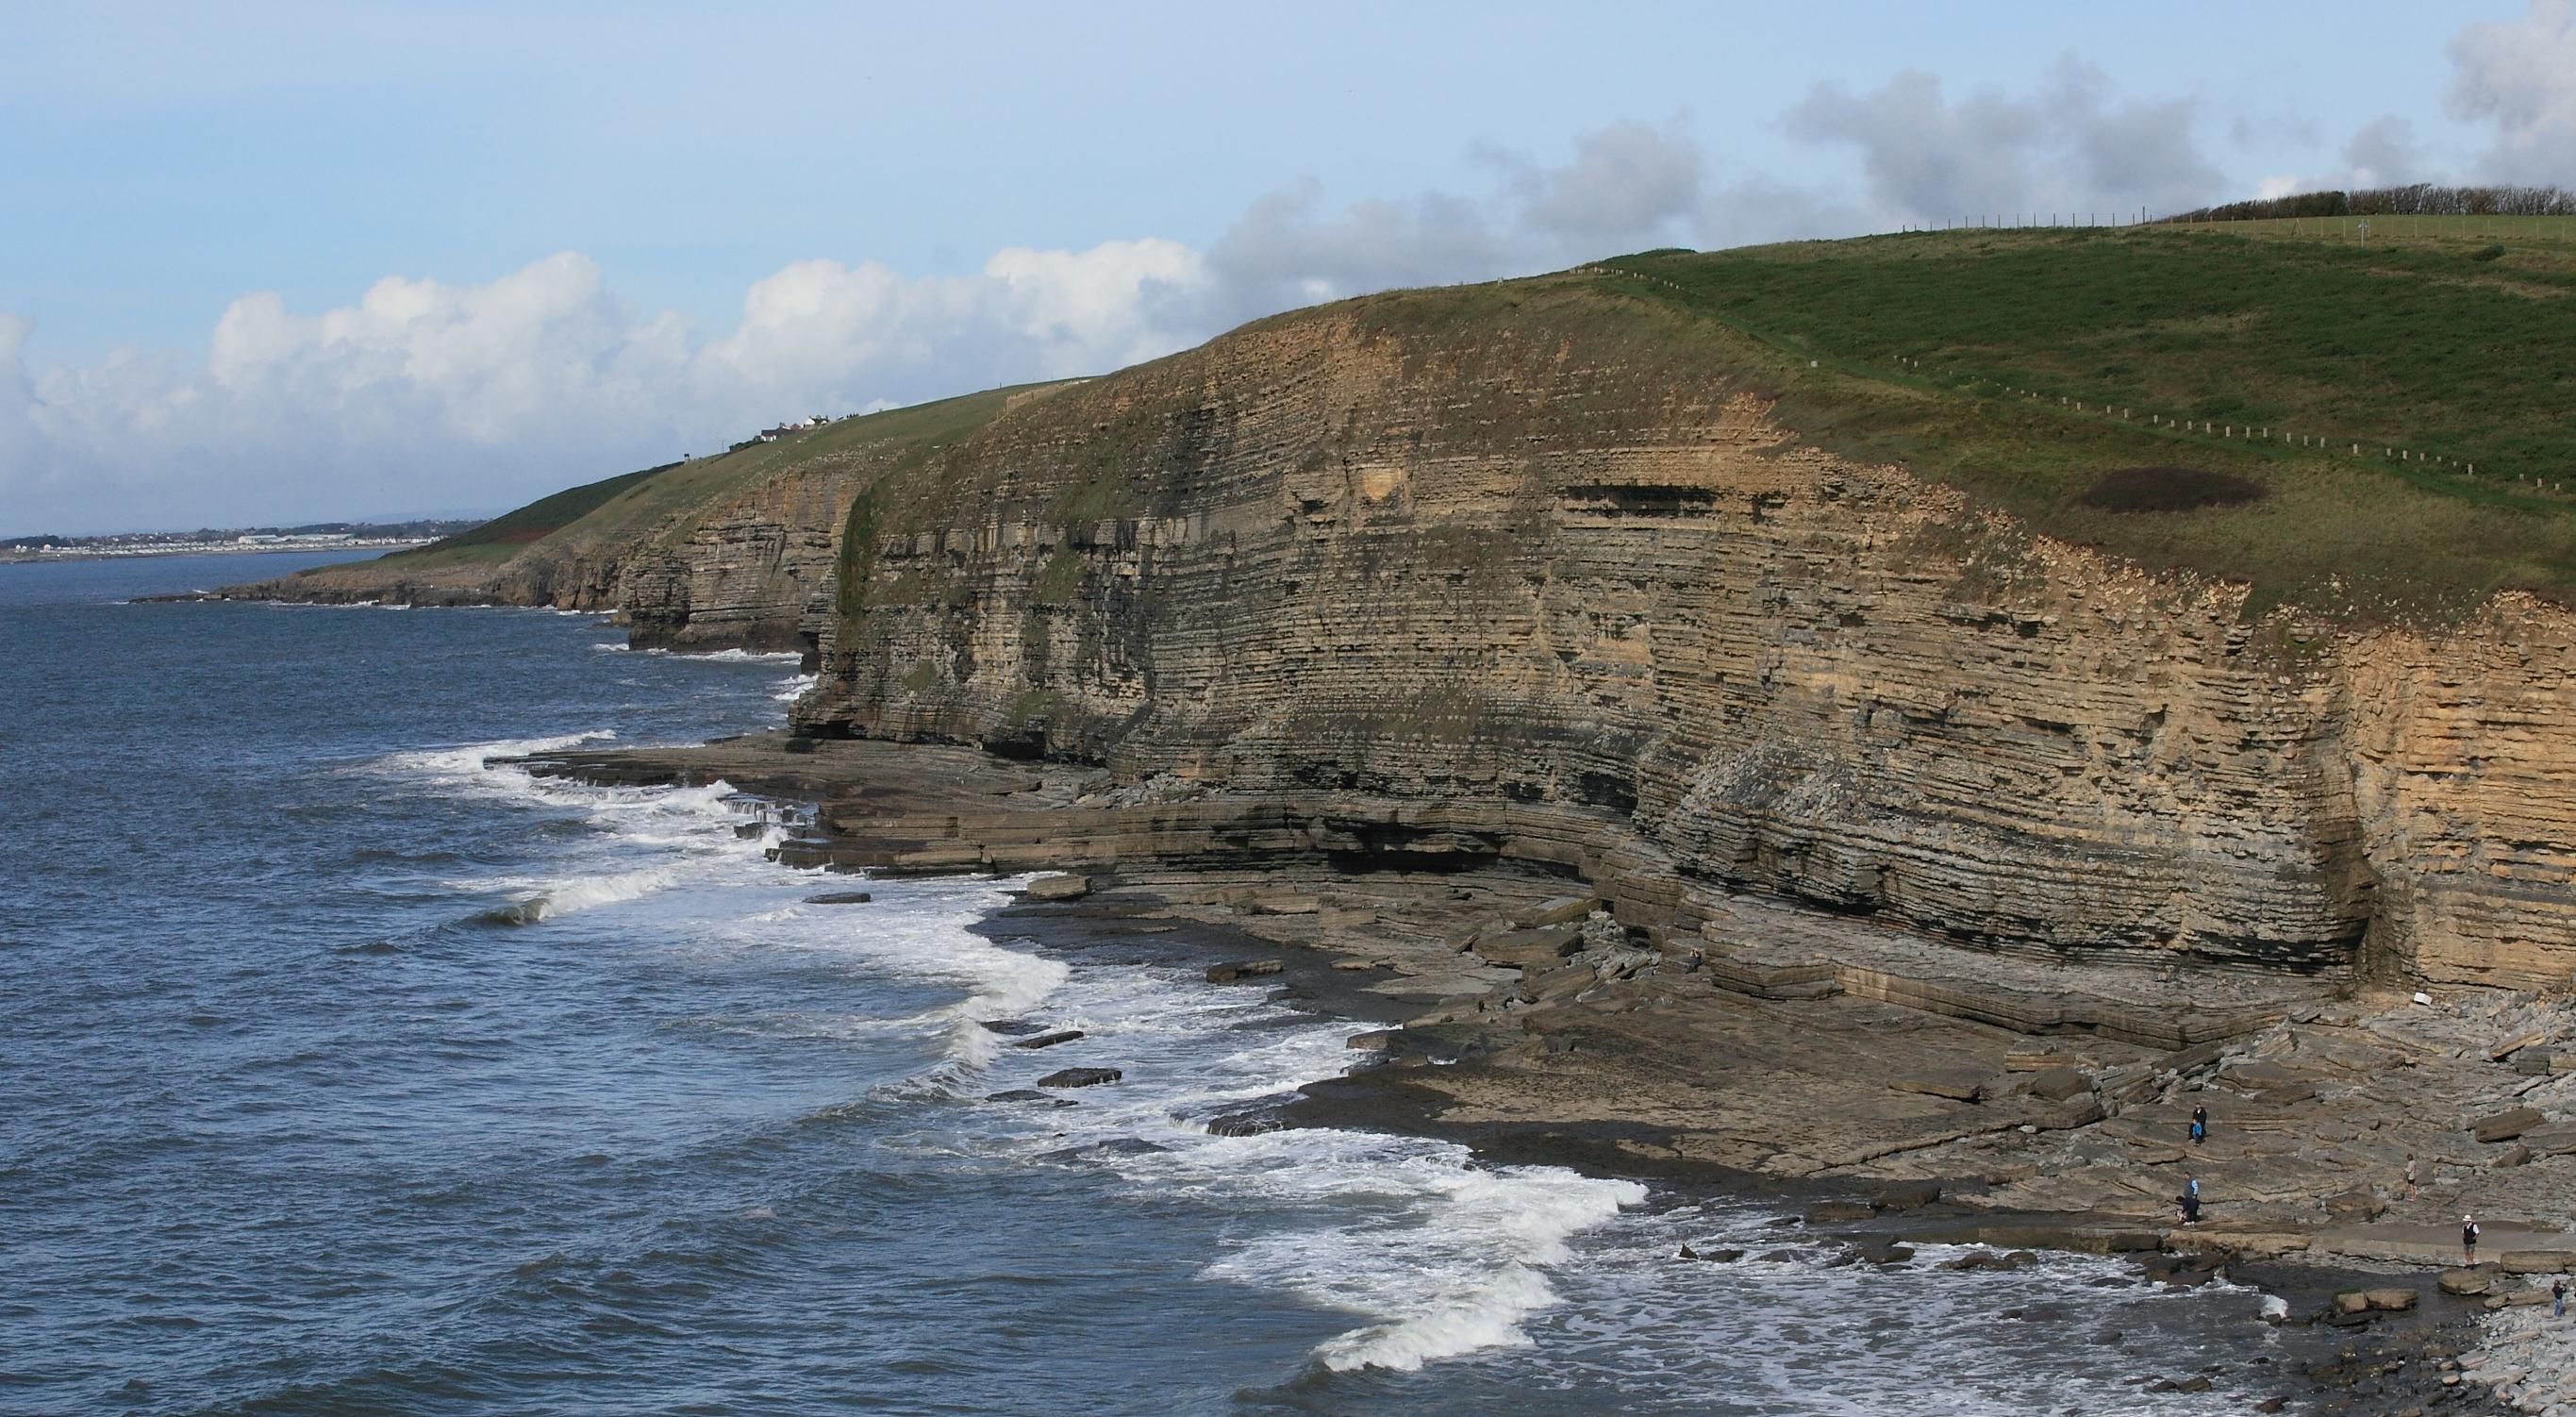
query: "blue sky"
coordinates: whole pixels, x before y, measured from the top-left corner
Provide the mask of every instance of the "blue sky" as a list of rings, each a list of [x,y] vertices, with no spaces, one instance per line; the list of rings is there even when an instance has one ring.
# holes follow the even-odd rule
[[[2323,25],[2306,6],[1639,5],[1596,16],[1561,5],[809,7],[306,5],[13,7],[0,21],[0,534],[490,507],[720,442],[765,417],[881,406],[1001,382],[1102,369],[1183,346],[1267,310],[1366,289],[1546,269],[1622,248],[1841,235],[1980,210],[2162,210],[2287,187],[2421,179],[2576,180],[2576,18],[2567,3],[2350,4]]]

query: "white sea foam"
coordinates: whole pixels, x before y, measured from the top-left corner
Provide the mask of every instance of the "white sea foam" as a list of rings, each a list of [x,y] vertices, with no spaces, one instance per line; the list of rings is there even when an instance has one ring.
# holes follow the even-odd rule
[[[804,656],[797,651],[753,651],[737,648],[709,652],[688,654],[683,657],[720,662],[738,662],[802,664]],[[654,651],[658,653],[671,653],[671,651]]]
[[[648,656],[681,658],[726,663],[765,663],[801,665],[805,656],[796,651],[752,651],[736,648],[704,652],[676,651],[662,646],[636,650],[624,641],[595,643],[592,647],[596,652],[619,653],[633,652]]]
[[[1559,1301],[1545,1271],[1568,1260],[1568,1240],[1647,1200],[1647,1189],[1634,1182],[1593,1179],[1553,1167],[1489,1168],[1452,1144],[1335,1131],[1285,1131],[1215,1142],[1206,1159],[1223,1167],[1230,1186],[1263,1206],[1322,1217],[1322,1224],[1261,1235],[1208,1267],[1210,1276],[1285,1287],[1313,1302],[1375,1319],[1320,1345],[1316,1357],[1333,1371],[1378,1367],[1404,1370],[1483,1349],[1527,1346],[1526,1319]]]
[[[1210,1119],[1279,1099],[1284,1088],[1344,1070],[1353,1026],[1290,1011],[1255,992],[1212,988],[1186,970],[1120,966],[1072,971],[1046,999],[1043,1024],[1084,1030],[1084,1040],[1025,1055],[986,1035],[975,1056],[986,1091],[1021,1086],[1058,1067],[1100,1064],[1124,1069],[1120,1084],[1083,1090],[1077,1110],[1001,1114],[1026,1129],[1020,1145],[1054,1156],[1073,1148],[1147,1193],[1198,1195],[1230,1212],[1265,1217],[1265,1223],[1205,1267],[1207,1278],[1285,1289],[1319,1305],[1352,1313],[1366,1321],[1317,1348],[1324,1367],[1413,1369],[1433,1360],[1528,1343],[1524,1323],[1557,1302],[1547,1271],[1568,1259],[1567,1241],[1647,1199],[1645,1187],[1549,1167],[1489,1167],[1459,1145],[1426,1139],[1328,1129],[1298,1129],[1219,1137],[1208,1132]],[[1151,1142],[1155,1149],[1080,1146],[1131,1139]]]
[[[774,701],[793,703],[818,682],[819,676],[814,674],[800,673],[782,679],[772,696]]]
[[[502,772],[524,779],[525,773],[487,768],[487,760],[556,751],[588,743],[612,741],[618,736],[612,731],[598,730],[582,733],[495,742],[393,754],[382,760],[383,766],[395,772],[426,777],[449,782],[493,776]]]
[[[616,734],[605,730],[388,755],[377,769],[444,793],[501,799],[577,813],[600,829],[600,836],[572,853],[571,870],[541,878],[515,877],[448,881],[445,886],[466,894],[505,895],[508,901],[485,912],[487,918],[514,924],[536,924],[566,915],[639,900],[683,883],[753,867],[784,832],[775,818],[754,838],[739,835],[745,801],[723,781],[687,788],[607,787],[533,776],[517,766],[492,761],[614,740]]]
[[[672,867],[650,867],[603,875],[584,876],[537,885],[519,900],[494,912],[495,917],[514,923],[531,924],[590,909],[639,899],[674,885],[682,875]]]
[[[879,1028],[934,1038],[945,1061],[914,1082],[916,1092],[955,1094],[974,1090],[974,1079],[1008,1041],[983,1026],[984,1021],[1016,1017],[1046,1001],[1072,972],[1063,962],[993,943],[972,928],[1007,897],[1006,889],[989,882],[905,882],[891,890],[878,888],[878,899],[865,908],[799,905],[754,914],[724,932],[743,945],[825,951],[863,962],[871,973],[944,985],[963,992],[955,1002],[911,1017],[868,1021]]]

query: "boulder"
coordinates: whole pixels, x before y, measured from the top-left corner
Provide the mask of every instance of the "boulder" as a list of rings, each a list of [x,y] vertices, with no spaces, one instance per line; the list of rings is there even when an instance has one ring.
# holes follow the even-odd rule
[[[1035,877],[1024,887],[1023,895],[1026,900],[1045,902],[1076,900],[1088,895],[1093,887],[1088,876],[1065,873],[1055,873]]]
[[[2494,1273],[2480,1269],[2454,1268],[2443,1271],[2436,1282],[2442,1293],[2463,1297],[2472,1297],[2488,1293],[2495,1283]]]
[[[2552,1274],[2569,1272],[2576,1269],[2576,1253],[2560,1250],[2524,1250],[2506,1251],[2498,1257],[2498,1263],[2504,1272],[2515,1274]]]
[[[1924,1181],[1893,1184],[1880,1188],[1873,1198],[1873,1204],[1878,1210],[1903,1211],[1918,1209],[1938,1202],[1942,1195],[1942,1189],[1938,1182]]]
[[[2073,1067],[2057,1066],[2038,1071],[2032,1077],[2028,1088],[2031,1094],[2051,1102],[2061,1102],[2090,1091],[2093,1085],[2092,1080],[2086,1073]]]
[[[1043,1032],[1046,1026],[1029,1020],[1006,1019],[982,1021],[980,1026],[991,1032],[1007,1036],[1019,1036]]]
[[[1081,1030],[1065,1029],[1019,1039],[1013,1046],[1024,1049],[1041,1049],[1085,1038],[1086,1034]]]
[[[2347,1315],[2359,1315],[2371,1308],[2365,1291],[2356,1289],[2341,1292],[2335,1295],[2333,1301],[2334,1312]]]
[[[1988,1075],[1977,1069],[1936,1068],[1896,1074],[1889,1079],[1888,1085],[1896,1091],[1964,1101],[1973,1100],[1986,1082]]]
[[[1228,983],[1243,979],[1278,974],[1285,967],[1279,959],[1230,962],[1209,967],[1205,974],[1207,982],[1217,984]]]
[[[1552,926],[1585,919],[1602,904],[1595,896],[1565,896],[1546,901],[1519,917],[1515,923],[1525,928]]]
[[[2491,1061],[2500,1061],[2526,1049],[2548,1040],[2548,1029],[2535,1027],[2501,1041],[2490,1048],[2488,1055]]]
[[[1739,1248],[1716,1249],[1707,1251],[1696,1251],[1686,1243],[1680,1246],[1678,1258],[1717,1263],[1731,1263],[1743,1258],[1745,1251]]]
[[[1042,1103],[1058,1107],[1079,1105],[1072,1100],[1057,1098],[1035,1089],[1024,1088],[998,1092],[988,1095],[987,1102],[1012,1103]]]
[[[1123,1079],[1123,1070],[1109,1067],[1080,1067],[1060,1070],[1038,1079],[1037,1086],[1043,1088],[1076,1088],[1114,1083]]]
[[[1346,1040],[1346,1047],[1355,1050],[1384,1052],[1393,1048],[1401,1036],[1401,1030],[1381,1029],[1352,1034]]]
[[[2540,1155],[2562,1155],[2576,1152],[2576,1122],[2561,1120],[2546,1123],[2525,1131],[2517,1140]]]
[[[2525,1132],[2540,1126],[2546,1119],[2539,1110],[2529,1107],[2517,1107],[2476,1119],[2470,1123],[2468,1129],[2479,1142],[2492,1144],[2516,1139]]]
[[[1207,1125],[1208,1135],[1220,1137],[1246,1137],[1284,1130],[1286,1123],[1277,1111],[1268,1109],[1258,1109],[1222,1115],[1211,1119]]]
[[[805,897],[805,903],[820,905],[842,905],[871,903],[872,893],[864,891],[845,891],[816,894]]]
[[[1489,963],[1526,969],[1551,966],[1582,949],[1581,931],[1570,927],[1557,926],[1544,928],[1511,930],[1478,936],[1472,946],[1473,951]]]
[[[2400,1312],[2413,1309],[2417,1302],[2417,1293],[2410,1289],[2394,1287],[2376,1287],[2361,1292],[2366,1306],[2370,1311],[2387,1312]]]
[[[2520,1142],[2516,1142],[2491,1160],[2489,1164],[2492,1168],[2501,1169],[2523,1165],[2531,1159],[2533,1152],[2529,1146]]]

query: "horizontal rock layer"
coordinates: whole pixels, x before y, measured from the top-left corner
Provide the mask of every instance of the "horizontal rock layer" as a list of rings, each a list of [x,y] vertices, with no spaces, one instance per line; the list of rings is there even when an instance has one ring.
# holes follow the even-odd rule
[[[1982,948],[2206,968],[2406,973],[2436,981],[2564,985],[2576,963],[2575,620],[2559,609],[2507,598],[2456,631],[2339,633],[2284,612],[2247,624],[2241,588],[2143,572],[1969,509],[1951,490],[1801,446],[1755,390],[1711,378],[1649,314],[1609,331],[1550,308],[1543,293],[1426,327],[1403,296],[1291,316],[1011,411],[976,435],[875,479],[855,506],[837,613],[821,613],[813,571],[829,542],[763,540],[762,518],[701,520],[689,546],[740,546],[739,572],[695,552],[631,607],[641,631],[666,603],[783,625],[788,602],[823,645],[824,683],[796,711],[806,732],[956,742],[1108,765],[1116,780],[1442,804],[1483,822],[1487,839],[1560,840],[1581,820],[1587,870],[1627,902],[1694,883],[1761,890]]]

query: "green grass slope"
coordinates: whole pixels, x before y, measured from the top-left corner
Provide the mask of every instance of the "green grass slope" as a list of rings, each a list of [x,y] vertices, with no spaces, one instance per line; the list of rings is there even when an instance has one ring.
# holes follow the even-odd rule
[[[2052,534],[2161,566],[2185,567],[2254,581],[2258,608],[2286,597],[2363,618],[2452,614],[2501,587],[2569,597],[2576,579],[2576,218],[2398,218],[2364,244],[2346,222],[2306,220],[2106,229],[1938,232],[1702,253],[1654,252],[1602,262],[1582,275],[1614,298],[1686,315],[1718,331],[1711,360],[1779,396],[1781,420],[1816,443],[1955,483]],[[2209,501],[2102,496],[2105,476],[2141,466],[2226,475],[2256,490]]]
[[[454,537],[364,563],[407,575],[464,574],[499,567],[524,554],[575,554],[639,543],[651,536],[681,536],[735,493],[811,466],[876,458],[918,457],[974,431],[1037,385],[986,391],[829,423],[719,456],[690,460],[617,476],[552,494]]]

